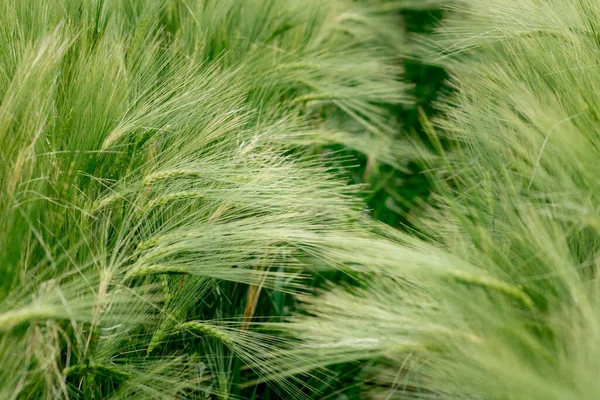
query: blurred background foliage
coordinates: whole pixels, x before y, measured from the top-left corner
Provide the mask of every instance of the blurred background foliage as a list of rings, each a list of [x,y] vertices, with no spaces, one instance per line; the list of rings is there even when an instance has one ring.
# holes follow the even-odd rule
[[[405,170],[399,170],[384,166],[375,173],[369,174],[367,178],[372,190],[367,199],[373,217],[390,225],[398,227],[411,226],[407,217],[414,208],[427,201],[429,192],[429,185],[417,162],[409,162]],[[435,116],[436,110],[434,105],[439,95],[447,90],[445,83],[447,76],[445,72],[441,67],[427,64],[409,56],[403,58],[403,65],[405,72],[405,80],[414,85],[412,90],[415,101],[413,107],[397,107],[396,112],[397,118],[401,123],[404,134],[416,135],[422,142],[427,143],[427,136],[424,131],[419,116],[422,110],[429,118]],[[406,10],[401,13],[405,28],[409,35],[416,34],[430,34],[442,18],[442,10]]]
[[[348,169],[341,172],[350,176],[353,183],[366,185],[362,195],[367,204],[369,214],[374,218],[398,229],[412,229],[411,214],[428,202],[430,187],[418,160],[405,160],[401,167],[393,166],[373,160],[361,152],[349,150],[340,145],[335,145],[317,151],[333,154],[337,158],[342,154],[348,161]],[[422,126],[422,114],[428,119],[435,117],[438,111],[434,105],[439,96],[450,91],[446,84],[447,75],[443,68],[423,61],[416,52],[412,51],[415,46],[411,42],[414,37],[426,37],[430,35],[443,17],[443,11],[438,7],[433,8],[425,7],[407,7],[399,11],[399,21],[407,35],[406,42],[398,46],[401,54],[398,60],[404,71],[403,80],[412,86],[408,91],[414,102],[409,105],[401,104],[392,108],[397,125],[396,139],[400,141],[409,137],[429,147],[428,138]]]

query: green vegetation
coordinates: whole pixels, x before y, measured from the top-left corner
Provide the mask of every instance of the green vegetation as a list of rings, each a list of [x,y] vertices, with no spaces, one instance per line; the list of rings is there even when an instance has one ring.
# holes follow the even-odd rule
[[[596,79],[600,46],[600,6],[593,0],[455,0],[436,10],[442,1],[380,0],[54,0],[35,2],[0,0],[0,399],[278,399],[595,399],[600,391],[600,300],[597,278],[600,256],[600,176]]]

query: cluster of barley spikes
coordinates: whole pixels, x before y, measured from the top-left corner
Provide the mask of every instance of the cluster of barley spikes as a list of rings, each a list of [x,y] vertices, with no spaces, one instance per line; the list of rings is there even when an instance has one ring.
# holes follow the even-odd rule
[[[0,0],[0,399],[142,399],[295,397],[310,392],[291,372],[276,378],[267,361],[289,348],[286,338],[269,327],[255,327],[262,314],[276,320],[288,313],[297,293],[306,292],[309,274],[334,269],[354,274],[370,271],[367,249],[391,244],[366,217],[356,187],[348,186],[331,162],[325,163],[308,149],[336,144],[365,153],[370,159],[394,166],[402,162],[390,106],[411,101],[400,78],[398,51],[404,41],[396,12],[406,2],[334,0]]]
[[[0,399],[199,399],[340,398],[500,400],[593,400],[600,394],[600,134],[600,90],[600,4],[595,0],[455,0],[448,7],[448,17],[433,39],[420,47],[420,55],[450,71],[455,92],[438,104],[444,115],[432,121],[421,118],[434,149],[397,139],[393,107],[411,101],[397,65],[405,43],[396,10],[431,5],[436,1],[348,0],[0,0]],[[335,145],[364,153],[369,162],[401,168],[408,159],[420,159],[433,187],[432,200],[411,223],[418,233],[403,233],[370,220],[354,188],[339,173],[339,164],[315,149]],[[312,278],[335,270],[349,277],[311,290]]]

